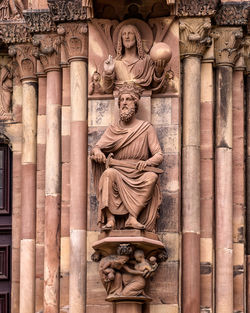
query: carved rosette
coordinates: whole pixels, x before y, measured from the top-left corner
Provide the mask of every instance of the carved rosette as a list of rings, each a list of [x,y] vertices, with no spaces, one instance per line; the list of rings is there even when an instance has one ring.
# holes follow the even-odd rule
[[[21,80],[31,80],[36,81],[36,60],[35,55],[37,50],[32,44],[28,43],[27,44],[23,44],[15,45],[9,47],[9,54],[11,57],[15,57],[19,67],[20,74]]]
[[[212,41],[210,36],[211,24],[210,18],[184,18],[180,20],[180,44],[181,56],[183,57],[192,55],[197,56],[202,56],[208,47],[211,45]]]
[[[67,58],[69,62],[74,59],[81,59],[79,60],[87,59],[88,55],[88,28],[86,23],[67,23],[59,25],[57,30],[58,34],[64,38],[63,42],[62,43],[65,49],[65,53]]]
[[[51,34],[47,35],[35,35],[33,38],[33,45],[38,48],[36,54],[36,58],[40,59],[41,62],[46,73],[47,72],[53,70],[60,70],[60,58],[61,38],[56,34]]]
[[[242,2],[244,3],[234,3],[224,4],[217,12],[215,16],[215,20],[217,25],[247,25],[248,19],[248,15],[250,11],[250,3]]]
[[[178,7],[178,15],[181,16],[213,16],[216,11],[219,1],[220,0],[180,0]]]
[[[49,10],[46,9],[42,10],[24,10],[23,15],[29,30],[31,33],[44,32],[56,31],[56,26],[53,21]]]
[[[239,57],[239,47],[240,49],[242,43],[241,40],[243,37],[243,33],[241,28],[225,27],[215,28],[211,33],[211,35],[215,40],[215,54],[216,64],[219,65],[226,65],[233,66]]]

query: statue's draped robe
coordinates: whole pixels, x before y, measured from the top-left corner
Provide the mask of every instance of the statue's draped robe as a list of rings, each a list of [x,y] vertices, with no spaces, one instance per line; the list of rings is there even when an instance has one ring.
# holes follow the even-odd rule
[[[96,145],[100,149],[104,152],[107,157],[109,153],[114,153],[114,159],[120,160],[120,164],[108,169],[104,170],[104,166],[92,161],[95,184],[98,188],[97,192],[99,204],[98,211],[98,223],[105,224],[105,207],[114,215],[124,215],[129,213],[145,225],[147,230],[154,231],[158,208],[161,202],[161,195],[158,182],[158,175],[152,172],[137,171],[134,166],[141,160],[149,160],[149,166],[157,166],[161,163],[163,158],[161,149],[154,127],[148,122],[138,120],[138,124],[132,128],[121,128],[118,124],[110,126],[103,135]]]
[[[125,60],[123,58],[119,60],[117,58],[115,61],[115,66],[114,73],[109,75],[109,74],[104,73],[104,88],[107,93],[111,93],[115,89],[121,87],[124,82],[130,83],[134,83],[145,89],[151,88],[153,91],[157,91],[161,89],[165,83],[166,77],[166,72],[164,71],[161,77],[157,77],[155,73],[155,69],[154,64],[152,60],[149,55],[145,54],[145,57],[140,59],[140,58],[131,63],[129,63]]]

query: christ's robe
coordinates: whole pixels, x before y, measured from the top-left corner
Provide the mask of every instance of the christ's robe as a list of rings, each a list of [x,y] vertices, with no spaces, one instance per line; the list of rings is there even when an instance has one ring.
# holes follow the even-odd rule
[[[152,172],[140,171],[135,168],[138,162],[148,160],[148,165],[156,167],[162,162],[163,156],[159,142],[154,128],[149,122],[143,121],[138,121],[137,126],[130,128],[123,128],[118,124],[110,126],[103,135],[96,145],[107,157],[109,153],[113,153],[113,158],[119,160],[119,164],[111,167],[104,170],[101,165],[93,161],[94,177],[98,190],[97,195],[99,203],[98,212],[98,223],[104,224],[106,222],[105,207],[115,216],[120,216],[128,214],[132,215],[150,231],[154,231],[158,208],[161,202],[161,195],[158,180],[158,174]]]

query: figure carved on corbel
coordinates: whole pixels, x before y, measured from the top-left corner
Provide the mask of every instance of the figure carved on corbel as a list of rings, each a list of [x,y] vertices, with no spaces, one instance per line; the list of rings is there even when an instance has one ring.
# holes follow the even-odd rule
[[[211,36],[214,38],[215,42],[215,53],[216,63],[217,65],[221,64],[226,65],[233,66],[239,57],[239,49],[242,45],[243,32],[241,28],[229,27],[218,27],[211,32]]]
[[[8,64],[0,66],[0,120],[8,120],[12,117],[11,110],[11,104],[13,85],[13,76],[12,65],[12,61],[8,63]]]
[[[210,35],[211,27],[211,23],[210,18],[184,18],[180,20],[180,44],[181,56],[193,55],[202,57],[207,48],[211,45],[212,41]]]
[[[38,47],[37,48],[35,56],[36,58],[40,59],[41,62],[44,68],[45,72],[49,70],[56,70],[60,69],[60,55],[61,41],[61,37],[56,34],[50,35],[35,35],[33,38],[33,43],[34,47]]]
[[[18,20],[22,18],[23,16],[22,12],[24,9],[24,5],[23,0],[2,0],[0,3],[0,21],[13,20]]]
[[[102,255],[101,251],[97,250],[92,256],[92,260],[99,263],[99,274],[103,285],[106,290],[108,296],[106,300],[109,301],[114,301],[117,299],[121,300],[122,298],[129,299],[140,299],[149,301],[152,299],[145,293],[145,289],[147,281],[154,273],[157,269],[161,261],[166,261],[167,257],[166,251],[162,250],[158,250],[151,252],[146,256],[142,248],[139,248],[134,245],[127,243],[123,244],[120,244],[117,248],[116,254],[110,254],[106,256]],[[165,257],[162,257],[163,253]]]
[[[142,21],[137,19],[128,19],[119,24],[104,20],[100,21],[92,21],[98,31],[102,33],[103,37],[107,39],[106,42],[109,53],[108,59],[104,60],[101,84],[105,94],[110,94],[119,89],[123,83],[134,83],[139,86],[142,90],[150,90],[154,93],[165,92],[169,87],[168,85],[174,74],[167,66],[172,56],[172,51],[169,45],[162,41],[166,34],[172,22],[172,18],[166,22],[159,19],[156,21],[151,20],[149,24],[153,27],[156,26],[156,40],[154,40],[153,33],[149,25]],[[111,29],[114,34],[111,36]],[[91,93],[94,90],[90,89]]]

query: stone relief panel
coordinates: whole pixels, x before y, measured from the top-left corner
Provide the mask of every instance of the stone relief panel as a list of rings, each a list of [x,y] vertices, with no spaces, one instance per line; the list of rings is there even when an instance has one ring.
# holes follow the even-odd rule
[[[11,108],[12,99],[13,83],[13,66],[12,61],[8,60],[8,58],[4,58],[6,59],[1,60],[0,67],[0,121],[7,120],[8,120],[12,117]]]
[[[150,19],[148,23],[138,19],[129,19],[120,23],[115,20],[93,19],[89,26],[90,40],[89,53],[90,57],[89,62],[89,95],[97,95],[112,94],[125,82],[133,82],[140,86],[142,90],[149,90],[153,93],[159,93],[178,94],[179,86],[179,63],[178,24],[174,22],[172,16],[167,18],[160,18]]]

